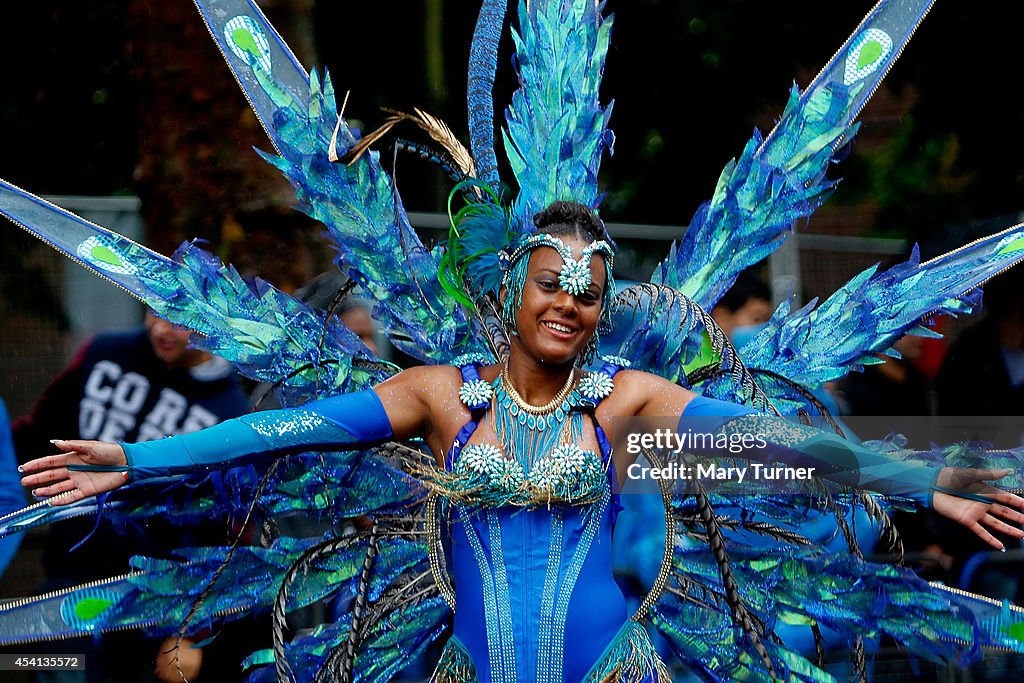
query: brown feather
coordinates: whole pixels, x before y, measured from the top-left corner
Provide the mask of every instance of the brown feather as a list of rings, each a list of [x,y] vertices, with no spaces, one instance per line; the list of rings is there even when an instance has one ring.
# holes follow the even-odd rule
[[[369,150],[370,146],[382,138],[398,123],[403,119],[393,116],[385,120],[383,124],[375,130],[367,134],[343,155],[339,159],[348,166],[354,163],[364,154]]]
[[[454,135],[450,129],[443,121],[420,109],[414,108],[415,115],[408,118],[426,132],[447,151],[462,172],[468,176],[475,177],[476,173],[474,162],[470,153]]]
[[[403,121],[409,121],[424,131],[435,141],[441,145],[461,171],[468,176],[475,177],[475,166],[471,154],[456,138],[448,126],[438,118],[415,107],[413,114],[385,108],[389,116],[381,126],[365,136],[340,159],[348,164],[354,163],[375,143],[387,134],[394,126]]]

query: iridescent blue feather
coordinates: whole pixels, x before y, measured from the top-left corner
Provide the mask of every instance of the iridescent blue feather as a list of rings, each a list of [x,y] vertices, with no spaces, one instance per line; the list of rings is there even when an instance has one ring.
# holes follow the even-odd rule
[[[679,247],[674,244],[668,256],[652,276],[651,282],[673,286],[709,310],[744,269],[762,260],[781,244],[792,223],[811,214],[827,197],[835,185],[825,175],[837,151],[851,140],[857,129],[854,119],[900,54],[935,0],[907,0],[902,2],[880,1],[801,96],[795,85],[781,120],[764,140],[756,130],[738,160],[731,161],[723,171],[710,201],[699,207]]]
[[[906,333],[935,336],[920,323],[928,316],[941,313],[958,315],[970,313],[978,303],[979,285],[1024,260],[1024,227],[1023,223],[923,263],[920,262],[916,246],[908,261],[876,274],[876,266],[863,271],[819,306],[813,301],[795,312],[784,301],[763,330],[739,351],[749,368],[775,372],[802,386],[811,387],[842,377],[852,369],[875,360],[873,354],[883,352]]]
[[[560,2],[528,2],[519,0],[519,29],[513,33],[520,84],[506,113],[505,152],[520,189],[513,208],[513,228],[519,231],[532,231],[532,215],[555,200],[572,200],[595,208],[599,199],[597,176],[603,151],[612,149],[613,137],[607,126],[612,106],[602,107],[598,94],[613,19],[601,17],[602,2],[579,0]]]

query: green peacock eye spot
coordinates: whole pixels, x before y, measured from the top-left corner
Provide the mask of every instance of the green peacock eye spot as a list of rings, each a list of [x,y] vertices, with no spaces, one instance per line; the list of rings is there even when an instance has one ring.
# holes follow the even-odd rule
[[[1024,249],[1024,237],[1021,237],[1005,245],[998,250],[997,254],[1001,255],[1018,251]]]
[[[857,68],[862,69],[874,63],[884,53],[884,48],[880,42],[874,40],[864,43],[858,55]]]
[[[1020,622],[1017,622],[1004,627],[1001,629],[1009,636],[1017,641],[1024,642],[1024,623]]]
[[[101,598],[90,598],[86,597],[74,604],[74,613],[76,617],[84,621],[90,621],[94,619],[107,609],[114,604],[112,600]]]
[[[232,40],[240,49],[249,54],[258,57],[260,56],[260,51],[255,39],[249,31],[244,28],[238,28],[231,33]]]
[[[92,247],[90,254],[97,261],[111,265],[118,266],[124,265],[121,258],[109,248],[102,245],[97,245]]]

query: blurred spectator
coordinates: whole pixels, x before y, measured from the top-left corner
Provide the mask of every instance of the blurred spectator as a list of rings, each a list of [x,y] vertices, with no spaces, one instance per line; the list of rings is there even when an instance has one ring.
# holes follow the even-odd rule
[[[20,509],[26,505],[26,500],[16,469],[17,465],[5,403],[0,398],[0,517]],[[23,536],[19,534],[0,539],[0,576],[2,576],[6,567],[16,552]]]
[[[350,299],[343,302],[338,309],[338,315],[341,321],[353,332],[358,336],[372,353],[379,356],[379,349],[376,339],[376,327],[371,315],[369,303],[362,299]]]
[[[333,311],[349,329],[353,331],[373,353],[383,360],[391,362],[403,369],[420,364],[419,361],[396,348],[391,344],[381,330],[379,325],[372,317],[372,301],[364,297],[363,291],[357,286],[353,288],[336,305],[335,300],[339,292],[349,284],[349,279],[338,270],[331,270],[320,274],[295,291],[292,295],[313,308],[326,312]]]
[[[1018,268],[996,278],[984,287],[984,318],[961,332],[950,347],[937,379],[939,415],[985,415],[1024,416],[1024,271]]]
[[[865,366],[862,372],[850,372],[838,385],[849,415],[858,416],[924,416],[932,414],[929,384],[913,362],[921,356],[923,337],[905,335],[891,347],[901,354],[901,359],[881,354],[875,354],[881,363]]]
[[[189,332],[147,312],[144,329],[123,333],[100,334],[85,345],[61,373],[48,385],[29,413],[11,425],[20,462],[55,452],[50,439],[90,439],[131,442],[152,440],[173,434],[191,432],[248,412],[248,401],[229,362],[190,346]],[[173,549],[184,545],[223,544],[228,540],[225,527],[215,522],[185,529],[153,518],[144,526],[104,516],[61,521],[47,529],[43,562],[46,580],[36,589],[40,593],[126,573],[131,555],[166,557]],[[37,680],[135,682],[152,680],[157,650],[167,648],[133,633],[104,638],[103,648],[86,653],[89,663],[86,671],[41,672]],[[222,657],[235,679],[242,680],[237,656]],[[159,680],[181,681],[175,669],[164,669]],[[201,680],[231,680],[230,674],[210,673]],[[86,646],[75,642],[69,651],[81,652]],[[206,669],[218,667],[216,655]]]
[[[726,335],[732,339],[736,328],[744,328],[762,325],[770,319],[773,312],[770,286],[748,270],[741,272],[734,283],[709,312]]]

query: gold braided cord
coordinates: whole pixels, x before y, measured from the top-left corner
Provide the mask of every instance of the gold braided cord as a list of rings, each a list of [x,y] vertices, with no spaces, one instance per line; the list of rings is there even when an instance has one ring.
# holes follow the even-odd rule
[[[669,485],[663,480],[659,480],[665,515],[665,543],[661,565],[657,576],[651,589],[645,597],[631,619],[640,622],[646,619],[651,608],[663,592],[670,575],[675,547],[675,518],[672,505],[672,495]],[[647,451],[646,455],[659,467],[661,462],[653,452]]]
[[[432,492],[428,495],[426,503],[426,517],[428,556],[431,573],[438,588],[443,598],[454,613],[456,606],[456,600],[453,587],[447,574],[442,567],[441,555],[443,551],[440,538],[440,524],[437,512],[438,495]]]

